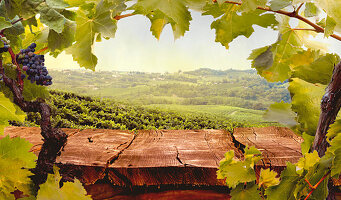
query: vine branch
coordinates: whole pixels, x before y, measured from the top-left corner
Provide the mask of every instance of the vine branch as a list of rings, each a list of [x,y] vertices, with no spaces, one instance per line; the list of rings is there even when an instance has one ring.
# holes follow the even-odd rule
[[[50,119],[51,114],[51,110],[48,104],[47,104],[41,99],[34,101],[26,101],[23,96],[22,91],[18,86],[16,81],[6,76],[1,58],[0,61],[0,74],[2,75],[2,79],[5,84],[11,91],[13,95],[13,102],[21,108],[25,112],[39,112],[41,116],[41,120],[40,124],[41,128],[41,134],[43,137],[44,142],[42,146],[41,150],[39,154],[36,167],[31,171],[35,174],[31,177],[35,185],[38,190],[39,185],[45,182],[47,178],[47,173],[53,173],[53,165],[62,148],[63,148],[67,140],[67,136],[62,130],[52,127]]]
[[[314,28],[313,30],[318,33],[323,33],[325,32],[324,28],[316,24],[304,17],[298,14],[299,9],[301,8],[303,4],[301,4],[297,9],[292,12],[285,11],[283,10],[279,10],[275,11],[268,7],[257,7],[257,9],[276,13],[284,15],[295,18],[302,21],[311,26]],[[241,5],[243,3],[231,1],[225,1],[225,3],[233,4],[237,5]],[[334,34],[330,35],[330,36],[340,41],[341,41],[341,36]],[[216,0],[211,0],[215,3],[218,1]]]

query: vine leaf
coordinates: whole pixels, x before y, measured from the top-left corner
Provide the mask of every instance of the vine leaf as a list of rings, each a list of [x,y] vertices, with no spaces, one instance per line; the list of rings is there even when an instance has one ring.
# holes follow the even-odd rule
[[[146,15],[151,21],[152,25],[151,30],[157,30],[161,29],[162,30],[165,24],[171,24],[173,30],[174,38],[176,39],[184,35],[189,29],[189,23],[192,19],[191,15],[186,6],[184,1],[180,0],[171,0],[173,1],[165,0],[137,0],[139,1],[130,8],[131,9],[135,10],[134,13],[139,14]],[[157,32],[153,34],[158,40],[161,32],[162,31]],[[165,20],[164,23],[160,23],[160,20]]]
[[[298,124],[297,123],[295,119],[296,117],[296,113],[294,113],[291,109],[291,104],[289,103],[279,102],[278,104],[277,102],[270,105],[270,106],[263,116],[265,119],[278,122],[282,124],[286,125],[290,127],[293,127]]]
[[[46,4],[51,8],[56,9],[64,9],[68,7],[69,5],[63,0],[46,0]]]
[[[305,141],[301,143],[301,149],[303,156],[306,153],[308,153],[313,143],[314,139],[315,136],[310,135],[304,132],[302,133],[302,137],[304,140]]]
[[[292,62],[290,65],[292,72],[292,77],[296,77],[311,83],[315,83],[328,84],[330,81],[335,64],[340,60],[339,56],[335,54],[327,54],[323,55],[320,51],[316,51],[309,49],[298,53],[292,57]]]
[[[238,161],[234,159],[234,151],[230,151],[225,154],[225,158],[220,161],[220,166],[218,171],[217,172],[217,177],[218,179],[222,179],[226,178],[226,182],[229,187],[235,187],[239,184],[241,183],[248,182],[256,180],[256,176],[253,168],[254,164],[260,160],[262,158],[258,155],[262,154],[256,148],[252,147],[250,148],[246,148],[245,151],[244,158],[246,158],[242,161]]]
[[[51,29],[52,29],[58,33],[60,33],[63,31],[65,23],[66,23],[66,18],[61,14],[57,11],[57,9],[47,6],[47,3],[43,3],[39,5],[40,21],[46,25]]]
[[[17,109],[13,103],[0,92],[0,135],[2,135],[4,131],[4,128],[9,125],[8,122],[9,120],[13,120],[23,122],[25,119],[26,114],[22,114],[17,112]]]
[[[49,49],[53,52],[57,50],[61,51],[71,46],[75,39],[76,24],[73,22],[68,20],[65,24],[65,27],[62,33],[58,33],[55,31],[51,29],[49,30],[48,39],[48,45]]]
[[[202,11],[203,7],[207,4],[207,0],[187,0],[187,3],[190,9],[196,10],[198,11]]]
[[[331,124],[329,129],[328,130],[327,136],[328,138],[332,138],[336,137],[340,132],[341,134],[341,120],[339,119],[338,119],[332,124]]]
[[[84,9],[80,8],[77,12],[76,23],[77,25],[75,39],[76,43],[70,47],[67,51],[68,53],[72,54],[74,60],[78,62],[80,66],[89,69],[94,70],[97,63],[97,57],[92,53],[93,45],[96,34],[100,33],[102,37],[109,38],[114,37],[117,28],[116,23],[118,22],[114,19],[112,19],[112,13],[119,13],[125,8],[124,1],[115,1],[103,0],[98,3],[95,9],[92,4],[84,5]],[[91,15],[88,15],[89,12],[95,14]],[[88,6],[90,8],[85,8]]]
[[[0,199],[4,199],[15,200],[14,195],[10,193],[18,189],[24,193],[24,195],[31,195],[31,190],[32,182],[29,176],[33,174],[27,168],[35,168],[35,161],[37,158],[34,153],[30,152],[29,151],[32,146],[32,144],[25,140],[18,137],[12,139],[7,136],[0,140],[0,181]]]
[[[253,25],[258,25],[265,28],[267,27],[276,25],[277,23],[273,14],[264,14],[264,11],[258,10],[251,11],[246,13],[242,13],[241,15],[237,14],[238,6],[236,5],[229,5],[229,7],[224,15],[219,19],[218,19],[211,24],[211,28],[216,30],[216,37],[215,41],[220,43],[228,49],[229,47],[229,43],[239,36],[242,35],[248,38],[251,36],[254,31]]]
[[[290,65],[292,62],[291,57],[301,50],[302,43],[302,39],[299,34],[295,33],[297,32],[291,28],[289,24],[289,18],[280,18],[280,27],[279,25],[280,33],[277,42],[269,46],[268,46],[253,50],[248,59],[252,60],[252,67],[257,69],[258,74],[259,74],[267,80],[271,82],[283,81],[287,80],[290,76]]]
[[[336,120],[336,121],[330,128],[328,134],[329,137],[333,137],[334,138],[330,141],[329,142],[331,146],[329,148],[328,146],[327,152],[333,154],[334,158],[333,160],[333,164],[331,170],[331,176],[337,178],[340,176],[341,172],[341,127],[340,123],[341,124],[340,120]]]
[[[59,185],[61,178],[61,177],[58,170],[59,170],[55,165],[54,167],[54,174],[48,174],[47,181],[44,183],[40,185],[40,189],[38,192],[37,196],[37,200],[43,200],[47,199],[52,200],[69,199],[86,200],[91,200],[91,198],[86,192],[79,180],[75,179],[73,183],[72,182],[68,182],[64,183],[62,187],[60,189]]]
[[[245,187],[244,184],[245,183],[240,183],[235,188],[231,190],[231,196],[232,196],[231,200],[262,200],[261,196],[260,195],[260,191],[258,190],[258,186],[254,183],[247,183]]]
[[[316,1],[320,8],[321,8],[326,12],[327,16],[333,18],[335,22],[335,18],[336,19],[341,19],[341,11],[340,13],[341,5],[341,1],[336,0],[318,0]],[[336,22],[335,29],[336,31],[341,32],[341,24],[340,20],[339,20]]]
[[[329,35],[333,34],[335,28],[337,24],[333,17],[329,16],[327,16],[326,21],[326,23],[324,35],[325,37],[329,37]]]
[[[307,2],[305,5],[304,15],[307,17],[311,17],[318,16],[319,14],[319,10],[314,3],[310,2]]]
[[[292,4],[292,0],[271,0],[270,3],[270,8],[275,11],[282,9]]]
[[[298,117],[297,119],[301,126],[301,129],[308,134],[314,136],[316,131],[320,113],[320,103],[323,96],[325,92],[326,85],[320,84],[314,84],[310,83],[298,78],[292,78],[292,80],[289,84],[289,90],[292,95],[292,110],[297,113]]]
[[[293,192],[297,183],[299,179],[299,175],[296,172],[296,167],[293,163],[287,162],[287,167],[281,173],[281,182],[277,185],[268,187],[265,191],[265,195],[267,195],[267,199],[270,200],[286,199],[290,200],[294,200],[295,198],[293,194]]]
[[[0,17],[0,30],[2,30],[6,28],[9,28],[13,25],[3,17]]]
[[[264,187],[266,188],[271,186],[278,185],[280,181],[278,180],[280,179],[275,177],[278,175],[275,171],[271,171],[268,167],[268,169],[261,169],[259,180],[259,187],[265,186]]]
[[[317,151],[313,151],[312,153],[306,153],[303,155],[305,156],[300,158],[297,164],[297,167],[300,169],[296,171],[300,174],[302,174],[304,170],[308,170],[312,167],[317,163],[320,161],[320,157],[318,155]]]
[[[265,7],[267,2],[267,0],[243,0],[240,9],[241,10],[245,12],[247,12],[257,9],[258,5],[260,7]]]

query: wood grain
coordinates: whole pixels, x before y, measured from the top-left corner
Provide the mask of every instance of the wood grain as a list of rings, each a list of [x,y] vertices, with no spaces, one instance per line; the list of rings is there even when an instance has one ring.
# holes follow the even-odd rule
[[[300,144],[304,141],[302,138],[297,136],[294,132],[287,128],[281,127],[267,127],[263,128],[235,128],[233,135],[237,141],[245,145],[254,146],[262,152],[263,159],[256,165],[267,168],[281,168],[285,166],[287,161],[295,163],[302,157]]]

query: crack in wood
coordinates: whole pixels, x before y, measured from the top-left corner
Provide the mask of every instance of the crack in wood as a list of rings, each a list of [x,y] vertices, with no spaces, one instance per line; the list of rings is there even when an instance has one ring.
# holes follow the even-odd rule
[[[207,136],[208,138],[207,133],[205,130],[205,133],[204,138],[209,149],[211,153],[215,159],[214,159],[217,166],[219,166],[219,162],[218,164],[219,159],[216,155],[212,150],[211,146],[209,144]]]
[[[177,147],[175,145],[174,147],[176,150],[176,158],[177,160],[180,164],[185,166],[185,165],[179,157],[179,152]]]
[[[253,134],[255,135],[255,140],[257,140],[257,134],[253,127],[251,129]]]
[[[136,135],[135,133],[133,137],[133,138],[128,145],[118,152],[118,153],[107,160],[107,163],[105,168],[108,168],[109,165],[114,163],[125,150],[129,148],[137,136]],[[121,145],[120,143],[119,147]]]

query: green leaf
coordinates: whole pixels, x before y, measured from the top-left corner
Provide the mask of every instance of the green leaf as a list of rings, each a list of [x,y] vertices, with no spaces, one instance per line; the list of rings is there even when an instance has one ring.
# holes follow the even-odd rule
[[[244,155],[246,156],[250,155],[252,156],[257,155],[261,155],[261,151],[260,151],[256,148],[253,146],[250,147],[246,146],[244,150]]]
[[[91,200],[91,198],[86,192],[79,180],[75,179],[74,183],[70,182],[68,182],[64,183],[62,188],[59,187],[59,183],[61,179],[61,177],[58,170],[59,170],[55,165],[54,167],[54,174],[48,174],[47,181],[44,183],[40,185],[40,189],[38,192],[37,196],[37,200],[74,200],[74,199],[81,200]]]
[[[304,80],[311,83],[316,83],[327,84],[330,82],[335,63],[336,65],[339,60],[339,56],[335,54],[327,54],[323,55],[318,51],[313,51],[309,49],[306,51],[302,51],[292,57],[292,62],[290,65],[292,72],[292,77],[296,77]]]
[[[27,101],[30,101],[35,99],[38,98],[47,99],[45,98],[49,97],[49,93],[46,87],[47,86],[39,86],[34,83],[31,83],[29,80],[25,79],[24,79],[24,84],[25,86],[23,92],[24,99]]]
[[[8,200],[15,199],[13,194],[10,193],[17,189],[21,191],[26,195],[32,195],[31,187],[33,186],[31,179],[29,178],[32,174],[27,168],[35,168],[35,161],[37,158],[34,153],[30,152],[29,151],[32,146],[29,142],[24,139],[18,137],[11,139],[7,136],[0,140],[0,199],[4,199]]]
[[[155,38],[159,39],[162,31],[165,26],[165,25],[169,23],[169,19],[161,12],[157,10],[152,14],[147,16],[150,20],[151,21],[151,25],[150,30],[155,37]]]
[[[301,170],[296,171],[300,174],[304,173],[303,172],[303,170],[308,170],[312,167],[317,163],[320,161],[320,157],[318,155],[317,151],[313,151],[313,153],[305,153],[303,158],[302,156],[297,163],[297,167]]]
[[[289,90],[292,95],[292,110],[297,113],[298,118],[297,119],[301,126],[302,131],[310,135],[314,136],[315,134],[320,113],[320,103],[325,91],[326,85],[318,84],[313,84],[297,78],[292,78],[292,80],[289,84]]]
[[[328,132],[326,136],[330,139],[330,138],[334,138],[335,137],[340,133],[341,133],[341,120],[339,119],[337,119],[332,125],[331,123],[329,130],[328,128]]]
[[[13,25],[3,17],[0,17],[0,30],[2,30],[6,28],[9,28]]]
[[[299,175],[296,172],[296,167],[295,165],[290,163],[291,162],[287,162],[287,168],[282,171],[281,176],[281,181],[279,185],[273,186],[268,187],[265,191],[265,195],[267,195],[267,199],[270,200],[280,200],[278,199],[294,200],[295,198],[293,192],[297,183],[299,179]]]
[[[230,4],[220,4],[212,3],[208,3],[204,6],[202,15],[210,15],[214,17],[215,18],[217,18],[225,14],[225,13],[230,11],[233,6]]]
[[[117,28],[116,24],[116,20],[111,18],[112,13],[120,13],[125,7],[124,1],[117,1],[103,0],[98,3],[94,11],[93,6],[89,5],[87,7],[81,8],[77,11],[77,16],[76,21],[77,25],[75,39],[76,43],[67,50],[67,54],[68,53],[72,54],[74,60],[78,62],[80,66],[89,69],[94,70],[97,63],[97,57],[92,53],[94,40],[96,33],[101,33],[101,37],[110,38],[114,37]],[[90,15],[87,14],[89,11],[94,13]]]
[[[316,1],[320,8],[324,10],[325,11],[327,15],[335,20],[337,20],[335,30],[339,32],[341,32],[341,23],[340,18],[341,20],[341,14],[340,10],[341,6],[341,1],[337,0],[316,0]]]
[[[229,43],[239,36],[242,35],[248,38],[251,36],[254,31],[253,25],[258,25],[265,28],[270,26],[274,26],[277,22],[273,14],[264,14],[264,11],[259,10],[251,11],[246,13],[242,13],[241,15],[237,14],[238,6],[234,5],[229,5],[230,9],[219,19],[218,19],[211,24],[211,28],[216,30],[216,37],[215,41],[220,43],[228,49],[229,47]]]
[[[55,50],[59,50],[61,51],[71,46],[75,39],[75,35],[76,27],[75,23],[71,22],[72,21],[67,21],[65,25],[65,27],[62,33],[60,33],[60,34],[51,29],[50,31],[49,29],[48,40],[48,44],[49,50],[50,48],[53,53]]]
[[[245,188],[244,186],[244,183],[241,183],[235,188],[231,190],[231,196],[232,196],[231,200],[261,200],[260,192],[258,189],[257,185],[254,183],[247,183]]]
[[[310,149],[313,143],[315,136],[308,135],[307,133],[303,132],[302,137],[304,140],[305,141],[301,143],[301,147],[302,153],[303,155],[309,152]]]
[[[271,171],[268,167],[268,169],[261,169],[259,180],[259,185],[260,187],[264,186],[266,188],[272,186],[278,185],[280,181],[278,180],[280,179],[275,177],[278,175],[275,171]]]
[[[254,170],[254,164],[260,160],[261,158],[260,156],[256,156],[261,152],[259,151],[253,147],[250,148],[246,148],[245,151],[244,158],[246,158],[242,161],[238,161],[234,159],[234,151],[230,151],[225,154],[225,158],[220,161],[220,166],[217,172],[217,177],[218,179],[222,179],[226,178],[226,182],[228,186],[233,188],[235,187],[240,183],[248,182],[256,180],[256,178]]]
[[[292,62],[291,57],[301,50],[302,43],[302,39],[296,31],[291,28],[289,24],[289,20],[288,16],[283,18],[279,18],[281,23],[279,27],[280,31],[280,34],[277,42],[269,46],[254,50],[249,57],[249,59],[253,59],[252,63],[252,67],[257,69],[258,74],[259,74],[266,79],[271,82],[283,81],[287,80],[290,76],[290,65]]]
[[[153,12],[158,11],[157,15],[153,16],[153,22],[158,21],[157,17],[161,19],[167,19],[167,23],[170,23],[172,27],[175,39],[176,39],[184,35],[185,32],[189,30],[189,21],[192,20],[190,13],[187,8],[184,1],[180,0],[171,0],[173,1],[165,0],[139,0],[136,4],[131,7],[134,9],[136,14],[142,14],[147,16],[153,14]]]
[[[56,9],[64,9],[68,7],[69,5],[63,0],[46,0],[46,4],[51,8]]]
[[[341,133],[339,130],[340,130],[340,120],[338,120],[330,127],[329,132],[332,128],[334,130],[331,132],[336,132],[338,133],[333,133],[333,138],[330,142],[329,140],[330,145],[331,146],[327,148],[327,153],[331,153],[334,157],[333,160],[333,164],[331,170],[331,176],[337,178],[338,178],[341,172],[341,134],[337,134],[340,133]],[[328,132],[329,135],[332,133]]]
[[[66,23],[66,18],[55,9],[48,6],[45,5],[47,4],[41,4],[39,7],[40,17],[40,21],[46,25],[51,29],[57,32],[57,33],[61,33],[63,31],[65,23]]]
[[[39,5],[43,3],[45,1],[41,0],[24,0],[22,4],[22,8],[21,13],[22,17],[24,17],[26,19],[31,18],[35,18],[35,16],[39,11]]]
[[[337,178],[340,176],[341,172],[341,149],[340,145],[341,147],[341,143],[340,141],[338,145],[339,149],[338,147],[334,152],[334,157],[333,164],[331,170],[331,176]]]
[[[335,19],[329,16],[327,16],[326,21],[326,25],[324,35],[325,37],[329,37],[332,33],[333,34],[335,28],[337,24],[335,20],[333,20]]]
[[[21,6],[24,0],[6,0],[5,3],[6,12],[9,18],[9,19],[13,19],[15,17],[21,12],[22,8]]]
[[[307,2],[305,5],[304,15],[307,17],[311,17],[318,16],[319,14],[319,10],[314,3],[310,2]]]
[[[270,105],[270,106],[263,116],[266,120],[268,120],[275,121],[288,126],[291,127],[292,127],[298,124],[297,123],[295,119],[296,117],[296,113],[294,113],[291,109],[291,104],[289,103],[279,102],[281,103],[274,103]]]
[[[330,153],[326,153],[314,167],[310,168],[305,178],[313,185],[314,185],[321,180],[323,176],[325,176],[332,166],[333,157]],[[327,188],[328,180],[330,175],[328,175],[326,179],[322,182],[312,194],[310,199],[326,199],[326,198],[328,194],[328,186]],[[306,188],[308,188],[308,186],[306,183]]]
[[[23,122],[25,119],[26,114],[19,114],[18,115],[17,110],[14,104],[0,92],[0,131],[0,135],[2,135],[5,127],[9,125],[7,120],[11,120]]]
[[[240,9],[241,10],[245,12],[247,12],[257,9],[257,7],[265,7],[267,2],[266,0],[243,0]]]
[[[207,4],[207,0],[187,0],[187,4],[190,9],[198,11],[202,11],[204,6]]]
[[[270,8],[275,11],[279,10],[288,6],[292,4],[292,0],[271,0],[270,3]]]

